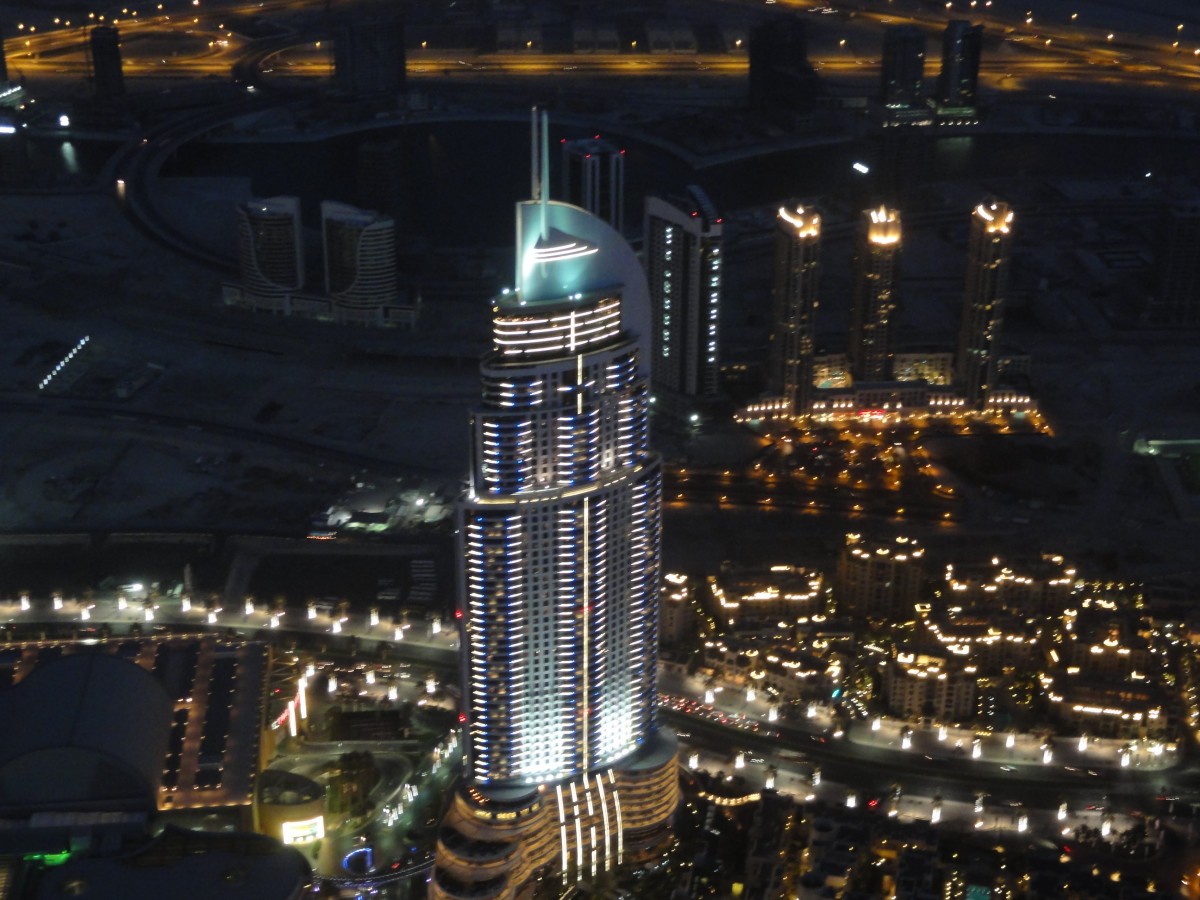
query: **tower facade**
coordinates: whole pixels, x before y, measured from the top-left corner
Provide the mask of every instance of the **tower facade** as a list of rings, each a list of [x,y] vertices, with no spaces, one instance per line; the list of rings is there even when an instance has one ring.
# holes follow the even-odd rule
[[[9,75],[7,63],[7,59],[2,38],[0,41],[0,88],[9,82]]]
[[[374,3],[350,10],[336,19],[334,27],[334,86],[339,93],[355,99],[369,99],[398,94],[405,86],[406,62],[403,19],[398,9],[390,4]]]
[[[753,27],[748,37],[749,89],[749,104],[756,110],[777,112],[781,110],[808,112],[815,107],[820,91],[820,83],[815,70],[807,56],[806,26],[798,14],[790,14],[766,18]]]
[[[580,208],[548,201],[544,126],[536,201],[517,204],[517,287],[493,301],[493,348],[481,364],[483,397],[471,420],[471,473],[457,512],[461,568],[464,753],[463,785],[441,825],[430,897],[513,898],[537,878],[558,877],[564,885],[592,878],[657,850],[668,836],[678,796],[674,742],[656,727],[656,677],[661,528],[661,464],[649,448],[647,379],[630,323],[646,319],[630,306],[649,304],[637,257],[614,230]]]
[[[119,31],[114,26],[96,26],[89,32],[89,45],[92,62],[94,95],[100,102],[114,102],[124,99],[125,93]]]
[[[1153,326],[1200,326],[1200,204],[1195,201],[1180,201],[1167,206],[1160,220],[1155,259],[1155,279],[1154,290],[1146,309],[1146,322]]]
[[[881,102],[887,107],[915,107],[921,104],[924,84],[925,36],[919,27],[910,25],[897,25],[885,27],[883,39],[881,67]]]
[[[986,401],[988,392],[996,387],[998,356],[1002,331],[1004,306],[1011,252],[1013,213],[1007,204],[992,200],[979,204],[973,212],[970,230],[963,311],[956,363],[956,376],[967,402],[978,408]]]
[[[333,298],[339,319],[351,322],[378,323],[383,320],[384,308],[395,304],[397,299],[397,275],[394,219],[340,203],[325,201],[321,206],[326,292]]]
[[[597,136],[595,138],[567,141],[562,144],[563,197],[566,202],[581,207],[610,225],[619,232],[623,232],[624,174],[624,151]]]
[[[942,55],[938,86],[938,104],[943,107],[975,107],[981,55],[983,27],[964,20],[951,20],[943,33]]]
[[[788,400],[790,412],[795,415],[807,414],[813,387],[813,362],[815,331],[815,316],[818,304],[821,217],[814,209],[780,207],[776,219],[773,300],[773,326],[769,351],[769,381],[772,392]]]
[[[722,221],[704,190],[689,185],[683,197],[671,200],[654,197],[647,198],[645,210],[645,264],[652,306],[652,384],[656,389],[689,397],[715,397],[719,384],[719,315],[722,279],[721,252]]]
[[[300,200],[295,197],[282,196],[261,200],[250,200],[237,206],[239,261],[243,293],[246,302],[254,307],[284,313],[290,312],[292,295],[300,290],[304,281],[304,263],[301,239]]]
[[[851,372],[857,381],[885,381],[891,377],[891,361],[893,354],[893,327],[897,307],[895,289],[901,242],[901,227],[899,210],[882,207],[863,211],[855,258],[855,279],[852,318],[848,350]]]

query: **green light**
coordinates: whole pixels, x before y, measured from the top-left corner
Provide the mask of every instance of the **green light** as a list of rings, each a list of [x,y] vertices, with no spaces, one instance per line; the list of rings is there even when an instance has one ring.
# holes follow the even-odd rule
[[[40,862],[47,867],[55,867],[65,864],[69,859],[71,855],[71,851],[66,850],[55,853],[34,853],[24,855],[23,860],[27,862]]]

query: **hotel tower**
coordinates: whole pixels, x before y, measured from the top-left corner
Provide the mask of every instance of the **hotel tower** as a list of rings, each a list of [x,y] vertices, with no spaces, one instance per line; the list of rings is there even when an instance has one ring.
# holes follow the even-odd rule
[[[638,259],[615,229],[581,208],[548,199],[546,123],[534,116],[532,200],[517,204],[517,286],[493,300],[493,349],[482,361],[483,398],[471,419],[471,473],[457,512],[461,574],[463,725],[466,741],[462,782],[441,825],[429,895],[434,898],[505,898],[526,896],[545,880],[561,885],[597,879],[620,865],[652,857],[668,842],[679,790],[674,741],[656,723],[656,671],[661,528],[660,460],[649,450],[647,362],[642,343],[649,329],[649,295]]]
[[[971,221],[963,312],[957,358],[957,379],[968,404],[975,408],[985,407],[989,393],[997,387],[999,353],[1012,241],[1013,212],[1007,204],[999,201],[985,201],[975,208]]]
[[[879,382],[889,380],[892,376],[894,318],[897,310],[895,291],[901,238],[900,216],[899,211],[882,207],[865,210],[862,215],[855,260],[855,279],[852,316],[848,353],[852,374],[856,381]]]
[[[821,215],[813,209],[798,205],[779,208],[776,220],[773,299],[773,323],[768,356],[769,379],[772,392],[786,400],[787,410],[791,415],[807,415],[813,391],[813,360],[815,337],[815,319],[818,302],[821,226]]]

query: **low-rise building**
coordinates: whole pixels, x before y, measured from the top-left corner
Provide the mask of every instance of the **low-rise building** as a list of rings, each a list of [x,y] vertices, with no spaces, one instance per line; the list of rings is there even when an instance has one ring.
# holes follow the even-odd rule
[[[974,675],[955,665],[946,657],[898,648],[892,660],[886,661],[882,667],[883,674],[882,685],[884,702],[893,714],[909,719],[929,718],[941,722],[957,722],[969,719],[974,715],[976,683]]]

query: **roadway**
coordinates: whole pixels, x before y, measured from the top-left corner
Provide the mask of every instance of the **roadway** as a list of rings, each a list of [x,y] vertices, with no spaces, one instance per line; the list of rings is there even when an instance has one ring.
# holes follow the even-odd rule
[[[1001,34],[1005,51],[988,50],[981,65],[981,80],[994,89],[1040,92],[1048,86],[1115,87],[1139,85],[1188,90],[1200,77],[1200,48],[1181,31],[1162,37],[1119,33],[1072,23],[1026,22],[980,7],[970,17],[985,22],[993,34]],[[267,69],[274,83],[327,78],[330,73],[328,38],[317,28],[254,41],[232,31],[223,20],[234,15],[260,16],[273,9],[295,11],[296,3],[226,7],[212,12],[210,2],[200,9],[180,8],[173,17],[147,7],[140,18],[127,17],[119,23],[125,32],[125,77],[170,78],[222,75],[251,84]],[[595,78],[682,79],[703,83],[746,78],[748,57],[740,48],[727,53],[641,52],[544,53],[535,47],[527,51],[481,54],[465,49],[410,48],[408,55],[408,75],[418,82],[430,78],[485,81],[556,78],[584,82]],[[856,11],[853,18],[817,16],[810,59],[818,70],[837,81],[872,81],[877,77],[879,29],[887,24],[916,24],[937,38],[946,18],[916,8],[904,15],[889,7],[887,15],[866,7]],[[68,27],[60,21],[34,33],[24,31],[5,43],[10,66],[23,75],[86,74],[89,68],[79,21]],[[811,3],[785,3],[793,9],[811,9]],[[844,35],[835,45],[830,35]]]
[[[761,723],[757,732],[662,707],[663,720],[689,735],[688,742],[728,755],[743,748],[785,764],[784,754],[822,768],[824,778],[869,792],[886,793],[894,782],[901,781],[907,793],[966,801],[983,792],[1037,809],[1069,799],[1072,806],[1119,805],[1132,809],[1154,809],[1154,799],[1165,785],[1174,794],[1200,794],[1200,771],[1194,763],[1153,770],[1093,765],[1094,776],[1082,768],[1068,772],[1061,764],[1045,765],[1015,764],[1006,771],[1004,757],[978,760],[894,750],[854,739],[855,729],[870,729],[866,721],[853,721],[848,734],[840,739],[823,733],[825,729],[784,721]],[[19,600],[0,601],[0,616],[21,631],[41,623],[95,627],[105,623],[124,633],[134,624],[200,630],[232,628],[250,635],[273,631],[318,636],[334,643],[352,638],[389,645],[389,657],[427,667],[451,676],[458,668],[457,634],[452,626],[431,635],[427,624],[405,628],[402,640],[396,637],[397,624],[381,621],[371,625],[371,613],[350,611],[342,618],[321,610],[311,616],[295,605],[282,613],[265,605],[211,611],[201,602],[186,607],[179,598],[145,599],[144,593],[124,597],[117,593],[99,594],[87,599],[63,598],[56,606],[47,598],[28,598],[25,610]]]

